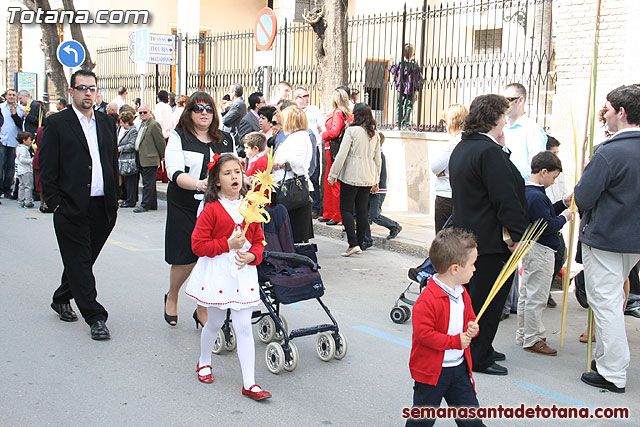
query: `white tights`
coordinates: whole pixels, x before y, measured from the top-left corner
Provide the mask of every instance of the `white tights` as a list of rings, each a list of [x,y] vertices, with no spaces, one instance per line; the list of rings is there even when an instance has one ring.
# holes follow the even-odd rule
[[[255,349],[251,321],[253,308],[249,307],[238,311],[231,309],[231,318],[235,332],[235,336],[237,341],[237,352],[242,371],[244,388],[248,389],[255,384]],[[212,351],[219,332],[226,318],[226,310],[222,310],[215,307],[207,307],[208,316],[208,320],[204,327],[201,334],[201,353],[199,361],[199,366],[210,365]],[[205,368],[200,371],[201,376],[209,373],[209,369]],[[258,391],[255,387],[253,391]]]

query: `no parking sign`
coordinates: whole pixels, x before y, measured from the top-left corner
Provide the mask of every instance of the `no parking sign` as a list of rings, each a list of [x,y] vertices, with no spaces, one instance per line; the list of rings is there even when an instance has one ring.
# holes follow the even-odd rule
[[[265,51],[270,49],[274,41],[277,30],[277,20],[275,14],[271,8],[266,7],[259,11],[257,19],[256,19],[254,36],[258,50]]]

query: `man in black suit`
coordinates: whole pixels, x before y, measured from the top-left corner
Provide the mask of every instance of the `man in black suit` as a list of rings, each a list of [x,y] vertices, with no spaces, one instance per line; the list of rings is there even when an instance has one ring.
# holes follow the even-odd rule
[[[72,75],[69,92],[72,97],[71,107],[49,117],[44,129],[40,151],[40,178],[46,203],[53,215],[54,227],[64,267],[60,287],[54,292],[51,306],[63,321],[76,321],[77,317],[70,305],[70,299],[74,299],[84,319],[91,327],[91,338],[95,340],[110,339],[110,334],[106,324],[108,313],[96,299],[97,293],[92,267],[116,222],[118,169],[117,162],[117,143],[113,118],[92,109],[95,100],[97,79],[93,71],[79,70]]]
[[[29,92],[25,90],[21,90],[18,95],[19,101],[24,107],[25,114],[23,124],[23,130],[32,134],[34,139],[38,128],[44,118],[44,112],[41,113],[41,105],[37,102],[32,100]]]
[[[246,103],[242,97],[243,93],[243,87],[239,84],[235,84],[230,87],[231,104],[227,112],[223,117],[224,130],[230,133],[234,140],[237,153],[242,157],[244,157],[244,147],[238,135],[238,130],[240,122],[247,112]]]
[[[528,223],[528,211],[524,188],[524,182],[518,170],[509,159],[509,154],[504,147],[503,129],[506,122],[505,113],[509,107],[507,100],[500,95],[483,95],[474,99],[464,125],[462,140],[452,152],[449,163],[453,208],[453,225],[473,232],[477,236],[478,258],[475,264],[476,272],[466,287],[469,292],[475,314],[481,309],[500,271],[510,255],[510,250],[515,249],[515,243],[508,247],[503,238],[503,226],[508,231],[514,243],[520,240]],[[480,332],[471,342],[472,367],[474,371],[495,375],[507,375],[508,369],[494,362],[506,359],[504,354],[496,352],[492,346],[503,307],[509,291],[509,286],[503,286],[479,321]],[[511,283],[511,278],[505,282]]]
[[[258,110],[266,105],[263,94],[260,92],[254,92],[248,97],[249,105],[249,110],[240,122],[238,136],[240,142],[244,136],[251,132],[260,132],[259,119]]]

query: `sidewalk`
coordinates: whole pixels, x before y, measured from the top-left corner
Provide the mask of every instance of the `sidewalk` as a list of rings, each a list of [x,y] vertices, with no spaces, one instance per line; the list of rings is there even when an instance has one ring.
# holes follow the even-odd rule
[[[434,229],[433,215],[429,215],[416,212],[396,212],[383,210],[384,215],[398,222],[403,228],[401,233],[394,239],[390,240],[386,240],[389,231],[385,228],[372,223],[371,227],[372,237],[374,241],[374,247],[423,258],[428,257],[428,248],[435,234]],[[344,241],[346,246],[346,237],[343,225],[330,226],[314,220],[314,234]],[[156,186],[159,200],[166,200],[166,192],[167,184],[157,181]]]

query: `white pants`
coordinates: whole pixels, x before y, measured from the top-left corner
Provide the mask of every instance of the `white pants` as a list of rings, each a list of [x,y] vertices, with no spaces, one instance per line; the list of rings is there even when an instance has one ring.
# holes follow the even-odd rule
[[[532,346],[537,342],[546,338],[544,326],[542,322],[542,313],[547,304],[553,274],[555,259],[555,252],[549,248],[534,242],[531,248],[523,260],[523,274],[520,282],[517,315],[516,344],[521,345],[525,348]]]
[[[610,252],[593,248],[582,243],[582,252],[585,277],[585,284],[588,301],[593,311],[595,320],[595,343],[594,358],[596,362],[598,373],[618,387],[626,387],[626,371],[629,365],[630,353],[626,335],[623,307],[625,300],[623,285],[633,267],[640,259],[640,254],[627,254]]]

